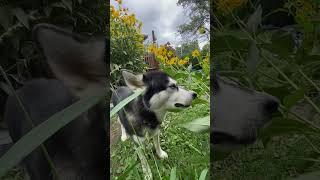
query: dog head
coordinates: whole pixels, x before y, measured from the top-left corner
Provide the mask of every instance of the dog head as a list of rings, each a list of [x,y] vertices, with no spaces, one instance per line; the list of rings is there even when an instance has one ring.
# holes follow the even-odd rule
[[[65,84],[74,95],[79,98],[89,95],[91,95],[98,91],[105,90],[107,86],[107,63],[105,57],[106,46],[104,37],[91,37],[77,34],[62,28],[57,27],[49,24],[37,24],[33,30],[33,37],[47,60],[47,62],[54,75]]]
[[[229,80],[219,77],[211,78],[211,83],[213,94],[212,107],[213,109],[211,131],[212,139],[214,146],[218,147],[235,146],[243,144],[251,144],[257,139],[257,131],[271,119],[272,113],[276,111],[279,103],[277,99],[270,95],[241,87]]]
[[[143,96],[143,100],[146,106],[152,110],[160,110],[177,111],[190,106],[192,102],[197,96],[195,92],[187,90],[178,85],[176,81],[171,78],[165,73],[161,71],[150,71],[143,74],[136,75],[131,73],[127,71],[123,71],[122,74],[128,87],[133,90],[141,88],[141,89],[145,89]]]

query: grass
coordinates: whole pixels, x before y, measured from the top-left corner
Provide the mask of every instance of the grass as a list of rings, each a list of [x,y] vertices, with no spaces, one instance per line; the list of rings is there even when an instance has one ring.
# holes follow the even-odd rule
[[[23,170],[20,168],[16,167],[14,168],[13,168],[6,173],[3,177],[0,177],[0,180],[21,180],[25,179],[25,174]]]
[[[271,138],[273,139],[266,145],[265,145],[260,141],[239,151],[234,152],[224,160],[213,163],[214,179],[220,180],[253,180],[257,179],[266,180],[281,180],[290,177],[295,177],[306,172],[310,172],[314,170],[320,169],[320,162],[319,154],[315,152],[308,142],[305,136],[299,135],[288,135]],[[318,160],[319,162],[313,162],[304,158],[310,156],[314,156],[313,160]],[[320,139],[317,137],[312,137],[313,141],[317,141],[318,148],[320,144]],[[305,168],[307,166],[311,167]]]
[[[200,175],[201,171],[209,167],[209,159],[210,155],[209,142],[209,133],[201,134],[193,133],[179,126],[179,125],[193,120],[197,118],[207,116],[209,113],[209,106],[205,104],[198,104],[193,107],[177,113],[168,113],[162,125],[161,136],[161,141],[162,149],[167,152],[169,156],[168,159],[162,160],[157,157],[151,142],[146,142],[146,156],[150,165],[154,179],[169,179],[171,171],[175,166],[177,170],[177,176],[180,179],[197,179]],[[111,179],[115,179],[125,173],[130,167],[134,167],[126,176],[127,179],[143,179],[142,174],[142,170],[140,164],[136,164],[139,160],[136,155],[131,140],[124,142],[119,141],[111,147]]]

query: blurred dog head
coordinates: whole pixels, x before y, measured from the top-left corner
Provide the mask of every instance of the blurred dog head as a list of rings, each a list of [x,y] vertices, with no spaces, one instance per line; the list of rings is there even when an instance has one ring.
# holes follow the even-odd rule
[[[245,88],[241,87],[230,80],[224,79],[220,76],[211,78],[211,87],[213,92],[212,101],[211,112],[213,112],[211,116],[211,141],[215,147],[227,147],[253,143],[257,137],[257,131],[271,119],[271,114],[277,110],[279,103],[277,99],[270,95]]]

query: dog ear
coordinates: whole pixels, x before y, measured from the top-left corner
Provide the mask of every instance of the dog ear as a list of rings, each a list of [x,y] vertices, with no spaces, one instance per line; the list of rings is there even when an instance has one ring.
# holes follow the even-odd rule
[[[82,36],[49,24],[38,24],[33,30],[33,35],[35,40],[43,52],[51,69],[57,78],[63,81],[65,84],[76,96],[81,97],[101,90],[107,87],[107,66],[105,58],[105,48],[106,46],[104,38],[99,39]]]
[[[142,74],[138,75],[136,75],[130,72],[124,70],[123,72],[122,70],[122,76],[123,76],[127,86],[131,89],[134,90],[141,88],[143,88],[145,85],[143,81],[143,77],[144,77]]]

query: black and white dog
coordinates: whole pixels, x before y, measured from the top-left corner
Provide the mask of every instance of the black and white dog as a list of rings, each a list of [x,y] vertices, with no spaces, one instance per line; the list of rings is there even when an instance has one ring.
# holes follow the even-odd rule
[[[258,129],[265,125],[270,120],[272,115],[278,108],[279,103],[278,99],[268,94],[241,87],[233,81],[211,74],[211,79],[211,137],[210,141],[214,148],[220,149],[220,148],[229,150],[237,147],[240,145],[250,144],[256,141]]]
[[[164,118],[167,111],[177,111],[189,107],[193,101],[197,96],[195,92],[186,90],[179,86],[176,81],[171,78],[164,72],[155,70],[153,71],[149,71],[143,74],[136,75],[127,71],[123,71],[122,74],[128,87],[122,86],[115,90],[112,96],[112,101],[114,106],[118,104],[119,102],[133,94],[133,90],[139,89],[143,89],[142,95],[132,101],[121,110],[118,113],[118,121],[120,122],[122,131],[121,140],[124,141],[130,136],[138,143],[143,142],[145,137],[146,133],[153,137],[153,141],[157,155],[161,158],[167,158],[168,156],[166,152],[161,149],[159,137],[159,133],[160,125]]]
[[[106,44],[104,37],[89,37],[73,33],[71,31],[47,24],[38,24],[33,30],[34,39],[36,43],[42,51],[50,68],[57,78],[51,79],[34,79],[28,82],[16,92],[22,101],[25,109],[29,114],[35,126],[41,124],[54,114],[62,110],[82,98],[107,89],[107,62],[105,58]],[[106,118],[106,102],[102,101],[82,114],[47,140],[44,145],[54,165],[59,179],[64,180],[94,179],[97,180],[107,179],[107,138],[106,127],[108,122]],[[31,124],[27,119],[24,112],[14,95],[8,97],[6,107],[4,119],[7,123],[12,141],[16,142],[33,128]],[[49,180],[54,179],[53,174],[44,153],[40,147],[39,147],[30,154],[23,161],[29,176],[31,180]]]

